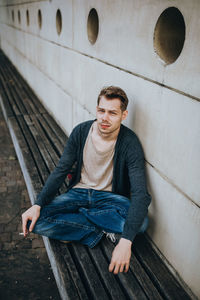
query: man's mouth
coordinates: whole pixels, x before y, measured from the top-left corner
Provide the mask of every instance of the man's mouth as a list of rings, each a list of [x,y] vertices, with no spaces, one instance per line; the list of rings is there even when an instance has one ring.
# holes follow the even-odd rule
[[[108,124],[101,124],[102,129],[103,128],[107,128],[111,126]]]

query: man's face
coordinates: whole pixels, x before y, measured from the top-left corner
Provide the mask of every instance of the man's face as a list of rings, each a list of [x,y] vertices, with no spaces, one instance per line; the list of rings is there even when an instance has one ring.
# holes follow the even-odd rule
[[[107,98],[103,96],[100,99],[98,107],[97,105],[96,115],[98,128],[101,133],[106,134],[110,134],[120,129],[121,122],[125,119],[126,119],[128,113],[127,110],[122,112],[120,105],[121,104],[120,100],[116,98],[114,99],[107,99]]]

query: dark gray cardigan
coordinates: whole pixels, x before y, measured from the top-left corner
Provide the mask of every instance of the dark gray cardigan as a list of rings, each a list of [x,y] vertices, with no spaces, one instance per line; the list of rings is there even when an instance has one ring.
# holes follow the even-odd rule
[[[142,148],[138,138],[134,132],[122,124],[120,130],[116,144],[113,165],[113,171],[112,192],[118,194],[129,197],[131,202],[122,235],[125,238],[133,241],[147,213],[151,198],[147,190],[144,161],[144,157]],[[73,164],[77,165],[73,177],[70,182],[69,189],[75,185],[80,181],[83,158],[83,151],[86,139],[91,126],[94,120],[91,120],[77,125],[73,130],[65,146],[64,151],[60,159],[58,164],[54,170],[49,176],[42,190],[37,197],[36,204],[40,205],[41,207],[49,203],[55,196],[58,190],[64,181],[66,177],[71,172]]]

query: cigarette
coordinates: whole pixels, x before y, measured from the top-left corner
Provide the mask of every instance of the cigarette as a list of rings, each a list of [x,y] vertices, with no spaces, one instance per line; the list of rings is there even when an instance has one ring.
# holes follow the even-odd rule
[[[22,232],[20,232],[19,235],[24,235],[24,233]]]

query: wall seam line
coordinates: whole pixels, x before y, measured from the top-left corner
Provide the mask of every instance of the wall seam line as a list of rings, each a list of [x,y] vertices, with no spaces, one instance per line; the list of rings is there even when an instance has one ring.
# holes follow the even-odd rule
[[[155,167],[149,162],[145,160],[145,162],[155,170],[164,180],[172,186],[180,193],[186,198],[193,203],[196,207],[200,208],[200,205],[195,202],[192,198],[185,193],[174,183],[165,175],[159,170]]]

